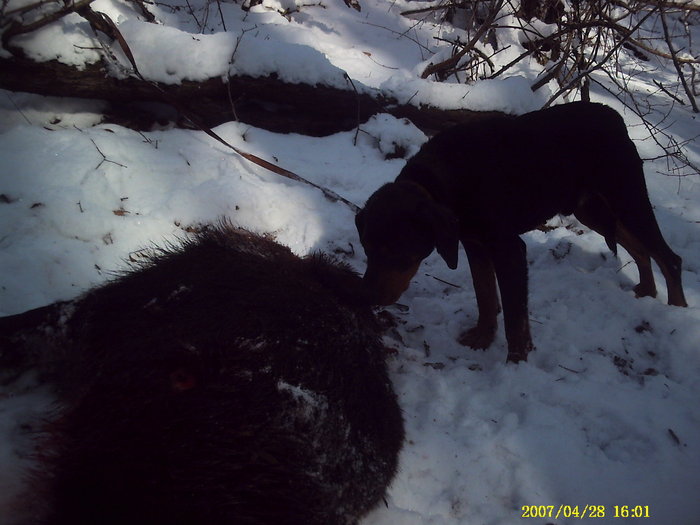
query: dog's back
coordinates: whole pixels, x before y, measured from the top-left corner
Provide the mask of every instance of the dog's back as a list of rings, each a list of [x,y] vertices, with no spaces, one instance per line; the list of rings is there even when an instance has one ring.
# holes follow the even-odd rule
[[[458,213],[461,224],[478,224],[481,233],[498,234],[504,228],[521,233],[531,230],[557,213],[572,214],[577,207],[581,194],[587,191],[612,195],[615,199],[627,197],[632,192],[647,199],[641,161],[620,116],[609,107],[597,103],[576,102],[526,114],[518,117],[494,116],[475,123],[456,126],[434,137],[407,164],[397,180],[413,180],[426,187],[437,199]]]

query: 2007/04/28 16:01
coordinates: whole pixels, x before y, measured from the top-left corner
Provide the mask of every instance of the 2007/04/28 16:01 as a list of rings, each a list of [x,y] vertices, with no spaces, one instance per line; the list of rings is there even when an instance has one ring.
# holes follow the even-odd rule
[[[612,505],[610,510],[604,505],[587,505],[583,506],[575,505],[559,505],[558,507],[553,505],[523,505],[521,508],[522,511],[521,518],[557,518],[562,517],[587,518],[650,518],[650,513],[649,506],[635,505],[637,506],[623,505]]]

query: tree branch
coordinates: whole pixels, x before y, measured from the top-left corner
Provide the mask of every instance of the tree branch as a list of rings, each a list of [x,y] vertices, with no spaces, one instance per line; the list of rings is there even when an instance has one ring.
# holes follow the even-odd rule
[[[660,15],[665,39],[675,68],[679,78],[689,100],[694,112],[696,113],[700,112],[694,97],[688,85],[680,63],[672,43],[663,7],[659,6]]]
[[[421,78],[425,79],[431,75],[444,70],[455,68],[461,58],[475,46],[482,37],[491,27],[495,19],[503,5],[503,0],[498,0],[495,6],[490,9],[488,18],[481,25],[472,39],[458,52],[448,59],[436,64],[428,65],[421,75]]]

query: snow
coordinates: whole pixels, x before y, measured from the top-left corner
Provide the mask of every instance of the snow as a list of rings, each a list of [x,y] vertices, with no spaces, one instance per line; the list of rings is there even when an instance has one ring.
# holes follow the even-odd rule
[[[615,259],[600,237],[569,218],[553,218],[548,229],[523,235],[528,247],[531,327],[537,349],[526,363],[508,366],[502,326],[492,347],[484,353],[459,346],[455,337],[476,321],[476,305],[465,256],[452,272],[435,253],[427,259],[400,302],[407,308],[389,307],[400,323],[384,342],[397,350],[388,363],[406,420],[407,436],[398,474],[384,504],[367,516],[362,525],[473,525],[628,522],[632,519],[613,519],[614,506],[648,506],[650,516],[638,522],[663,525],[700,523],[700,408],[700,178],[668,176],[664,160],[645,164],[649,194],[665,238],[684,261],[683,277],[689,308],[667,307],[664,281],[655,266],[659,298],[635,299],[632,288],[637,281],[636,268],[623,249]],[[100,122],[100,103],[0,92],[0,314],[9,315],[74,296],[109,277],[145,247],[186,237],[186,227],[225,216],[241,226],[268,233],[300,255],[319,249],[339,253],[361,273],[365,261],[349,208],[326,200],[318,190],[284,179],[247,162],[201,132],[175,129],[140,132]],[[468,85],[421,80],[417,75],[441,46],[433,37],[446,35],[440,26],[396,16],[408,3],[361,0],[361,13],[337,2],[314,6],[269,1],[244,13],[237,4],[221,3],[225,32],[214,4],[192,2],[197,16],[159,4],[151,8],[163,25],[145,24],[130,5],[116,0],[97,0],[92,6],[112,16],[127,40],[145,77],[171,83],[234,74],[264,75],[277,70],[287,81],[347,87],[343,71],[362,89],[379,89],[405,102],[521,113],[541,107],[551,92],[528,88],[538,73],[536,64],[522,64],[508,77]],[[409,122],[379,114],[355,131],[320,138],[274,134],[242,123],[228,122],[213,130],[236,147],[277,163],[361,205],[374,190],[398,174],[406,159],[385,158],[403,148],[412,156],[427,137]],[[31,438],[24,425],[49,405],[50,397],[25,377],[22,387],[0,388],[0,525],[11,525],[15,516],[11,501],[22,485]],[[22,46],[37,60],[56,58],[72,65],[93,61],[94,37],[79,20],[67,19],[23,38]],[[696,116],[677,104],[665,123],[696,165],[700,164]],[[607,519],[520,518],[525,505],[605,506]],[[621,111],[643,157],[656,158],[660,150],[633,114],[600,89],[593,96]],[[648,91],[647,76],[638,76],[633,85]],[[503,52],[504,63],[518,53],[513,49]]]
[[[427,105],[447,109],[457,109],[496,110],[513,114],[521,114],[541,108],[551,93],[547,90],[535,93],[530,90],[530,83],[525,77],[515,76],[500,80],[484,80],[474,85],[466,86],[462,84],[437,83],[417,78],[401,78],[397,75],[380,86],[383,92],[392,94],[402,104],[412,103],[418,105]]]
[[[247,75],[255,77],[266,76],[276,72],[280,79],[290,83],[322,84],[346,90],[348,84],[341,69],[332,65],[322,53],[308,46],[280,41],[271,41],[248,36],[246,32],[221,32],[209,35],[187,33],[173,27],[160,26],[136,20],[126,20],[117,26],[128,44],[140,73],[147,79],[168,84],[180,84],[183,80],[198,81],[219,76],[225,79],[230,75]],[[124,57],[118,44],[113,44],[113,52],[122,56],[121,63],[127,69],[131,63]],[[169,42],[165,49],[158,46],[158,42]]]
[[[24,50],[28,57],[40,62],[54,60],[73,66],[81,68],[86,64],[97,62],[100,56],[94,48],[95,43],[88,23],[77,14],[73,13],[49,25],[34,33],[18,36],[16,43]]]

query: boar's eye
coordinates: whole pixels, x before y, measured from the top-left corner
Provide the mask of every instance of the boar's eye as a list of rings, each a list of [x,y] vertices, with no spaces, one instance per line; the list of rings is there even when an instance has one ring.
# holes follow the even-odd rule
[[[197,384],[197,377],[185,368],[179,368],[171,373],[169,377],[171,387],[174,392],[183,392],[194,388]]]

